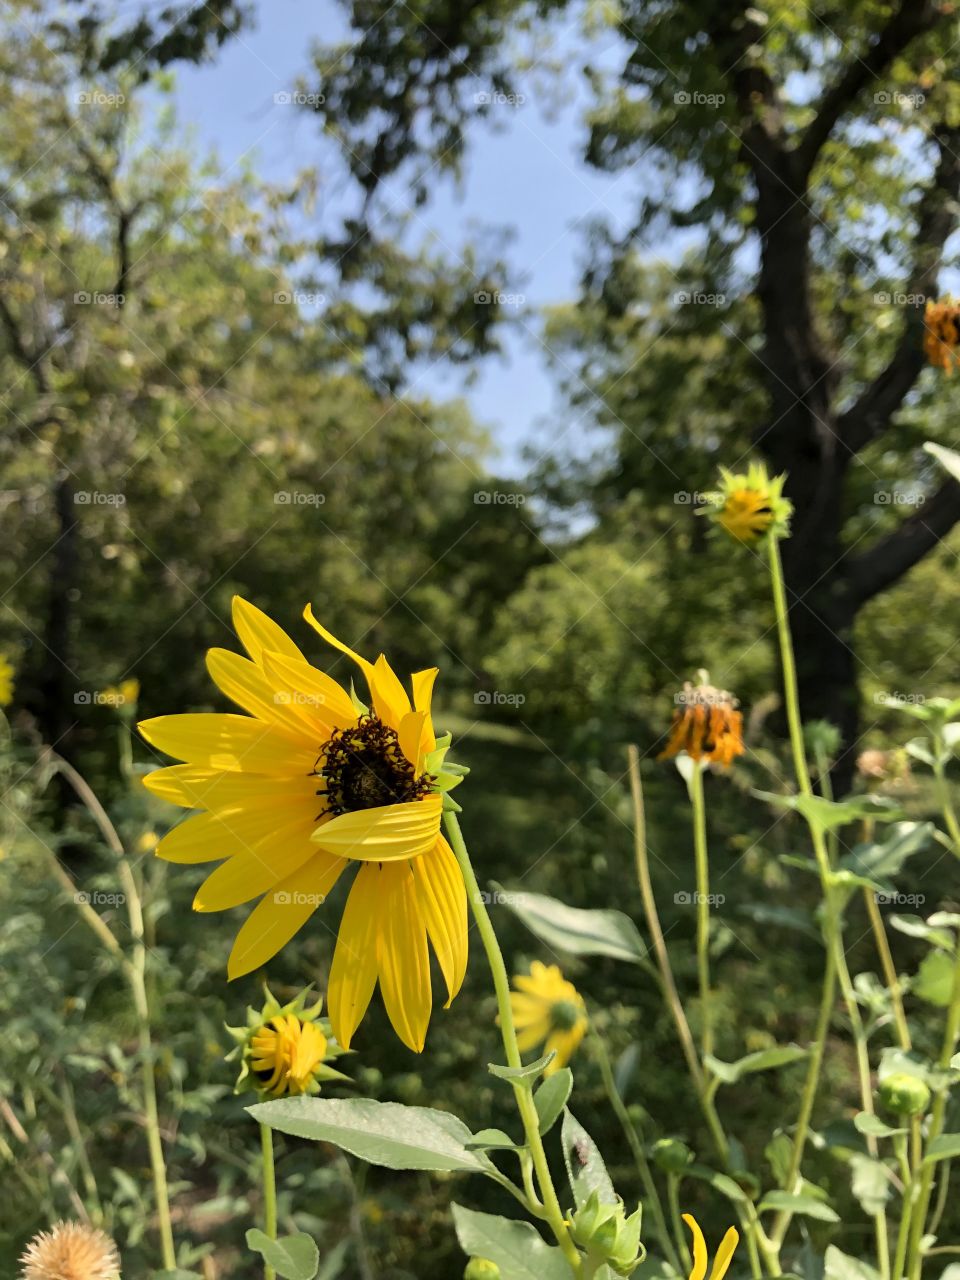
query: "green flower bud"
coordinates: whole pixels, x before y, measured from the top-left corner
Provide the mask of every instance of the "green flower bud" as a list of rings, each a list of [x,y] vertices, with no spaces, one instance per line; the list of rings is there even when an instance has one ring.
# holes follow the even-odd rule
[[[681,1174],[694,1159],[694,1153],[682,1142],[675,1139],[663,1138],[654,1143],[652,1150],[652,1157],[658,1168],[668,1173]]]
[[[468,1262],[464,1272],[464,1280],[499,1280],[501,1273],[499,1266],[494,1262],[484,1258],[474,1257]]]
[[[629,1275],[635,1268],[643,1252],[640,1242],[641,1209],[628,1218],[625,1214],[622,1202],[600,1202],[598,1191],[594,1191],[573,1217],[571,1231],[574,1240],[586,1250],[589,1257],[598,1263],[604,1262],[618,1274]]]
[[[877,1091],[879,1100],[886,1109],[896,1115],[903,1116],[917,1116],[925,1113],[930,1101],[930,1089],[924,1081],[915,1076],[905,1073],[894,1073],[881,1082]]]

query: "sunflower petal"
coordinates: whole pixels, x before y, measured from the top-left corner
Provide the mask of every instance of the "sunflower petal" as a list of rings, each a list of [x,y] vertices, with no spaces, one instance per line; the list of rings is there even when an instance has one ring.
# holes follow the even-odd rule
[[[710,1280],[723,1280],[739,1242],[739,1234],[735,1227],[730,1227],[726,1233],[716,1254],[711,1272]]]
[[[276,887],[279,883],[301,867],[316,853],[317,846],[309,840],[310,826],[299,820],[276,828],[266,837],[230,857],[208,876],[196,894],[193,905],[197,912],[212,912],[226,910],[249,901]]]
[[[256,773],[305,776],[312,773],[317,757],[317,748],[307,744],[299,747],[277,728],[253,718],[229,714],[189,713],[156,717],[139,723],[138,727],[145,740],[157,749],[186,762],[224,771],[246,771]]]
[[[440,966],[448,991],[447,1008],[461,988],[467,966],[468,946],[466,890],[461,870],[446,840],[441,835],[430,852],[411,862],[421,914]]]
[[[206,663],[209,674],[219,689],[230,699],[250,714],[277,727],[297,742],[313,741],[310,722],[300,714],[298,705],[293,699],[276,689],[267,677],[262,666],[229,650],[213,648],[207,652]]]
[[[426,927],[420,911],[415,881],[410,866],[390,864],[381,869],[382,901],[382,922],[378,940],[378,957],[381,991],[388,1016],[400,1039],[414,1052],[422,1052],[432,1009],[431,979]]]
[[[181,764],[155,770],[143,777],[142,784],[151,793],[168,802],[188,808],[214,810],[272,804],[283,805],[310,797],[315,810],[319,809],[321,802],[316,799],[317,778],[305,776],[288,778],[237,772],[225,772],[195,765]]]
[[[326,733],[333,729],[354,724],[357,718],[357,712],[349,696],[334,679],[305,661],[298,661],[281,654],[264,651],[263,660],[264,671],[280,697],[286,696],[309,719]]]
[[[411,681],[413,692],[413,704],[415,709],[426,713],[422,739],[422,747],[424,754],[434,749],[436,744],[436,739],[431,710],[433,688],[439,669],[435,667],[411,674]]]
[[[373,668],[372,664],[336,637],[318,622],[313,614],[311,604],[306,604],[303,614],[304,618],[321,636],[325,641],[354,660],[368,679]]]
[[[707,1249],[702,1230],[694,1217],[689,1214],[683,1214],[682,1218],[692,1233],[693,1239],[693,1267],[690,1274],[689,1280],[703,1280],[706,1275],[707,1263]]]
[[[264,650],[282,653],[291,658],[305,661],[304,656],[294,642],[281,627],[255,606],[236,594],[232,601],[232,617],[236,633],[253,661],[259,665]]]
[[[332,1028],[337,1042],[345,1049],[349,1049],[352,1038],[367,1009],[377,982],[377,938],[380,928],[381,887],[380,882],[381,870],[373,865],[364,865],[359,870],[349,895],[341,920],[335,952],[328,979],[328,1009]]]
[[[322,847],[341,856],[367,862],[389,862],[406,860],[430,852],[439,834],[442,803],[441,795],[431,794],[420,800],[359,810],[338,815],[316,830],[312,839]]]
[[[401,682],[384,655],[380,654],[367,677],[375,712],[380,719],[394,729],[398,731],[403,717],[409,714],[411,710],[410,700]]]
[[[278,884],[253,910],[238,933],[228,961],[228,979],[233,979],[253,971],[269,961],[295,936],[330,892],[346,865],[345,861],[318,850],[307,863]]]
[[[403,753],[413,766],[418,777],[422,774],[424,753],[423,730],[427,714],[421,711],[411,711],[401,718],[397,732],[399,744]]]
[[[278,828],[281,812],[286,819],[287,829],[292,821],[298,822],[303,837],[312,833],[315,821],[316,797],[304,796],[299,811],[286,812],[271,804],[196,815],[188,818],[166,834],[156,847],[156,855],[167,862],[194,863],[222,860],[244,852],[251,853],[265,840],[269,839]]]

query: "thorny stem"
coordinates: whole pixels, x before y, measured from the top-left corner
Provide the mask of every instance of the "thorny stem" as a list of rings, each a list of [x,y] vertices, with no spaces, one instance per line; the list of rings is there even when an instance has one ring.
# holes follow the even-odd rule
[[[464,876],[468,897],[492,974],[500,1017],[500,1028],[508,1065],[515,1069],[522,1065],[513,1019],[508,976],[497,937],[484,902],[455,813],[447,810],[444,819],[451,846]],[[576,1276],[583,1276],[581,1257],[572,1240],[562,1212],[550,1172],[539,1129],[539,1119],[530,1090],[523,1081],[513,1084],[515,1098],[539,1184],[545,1219]]]

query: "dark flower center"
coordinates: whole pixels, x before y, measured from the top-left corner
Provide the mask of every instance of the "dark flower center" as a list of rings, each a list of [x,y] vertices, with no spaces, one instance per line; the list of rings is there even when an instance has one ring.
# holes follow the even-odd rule
[[[573,1001],[563,1000],[552,1003],[550,1010],[550,1020],[553,1028],[562,1031],[570,1031],[576,1026],[581,1016],[581,1010]]]
[[[321,750],[315,771],[326,786],[317,792],[325,798],[328,812],[337,815],[364,809],[417,800],[428,793],[431,779],[426,775],[416,778],[414,767],[402,751],[396,732],[375,716],[369,715],[361,718],[355,726],[335,731]]]

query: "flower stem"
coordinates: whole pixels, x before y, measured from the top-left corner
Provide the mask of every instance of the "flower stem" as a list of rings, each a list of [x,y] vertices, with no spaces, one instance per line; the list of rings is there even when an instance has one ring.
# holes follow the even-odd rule
[[[679,1260],[671,1239],[663,1208],[643,1145],[617,1087],[605,1041],[591,1024],[590,1041],[601,1075],[607,1097],[620,1123],[634,1159],[653,1217],[656,1234],[668,1259],[677,1271],[681,1270]]]
[[[266,1124],[259,1124],[261,1140],[263,1200],[264,1204],[264,1232],[270,1240],[277,1240],[277,1208],[275,1167],[272,1131]],[[273,1267],[264,1262],[264,1280],[276,1280],[276,1273]]]
[[[498,940],[480,890],[455,812],[446,811],[444,820],[450,843],[462,871],[472,911],[486,954],[494,984],[500,1018],[500,1027],[508,1066],[518,1069],[522,1064],[512,1013],[509,979]],[[531,1092],[524,1082],[513,1082],[514,1095],[537,1176],[545,1218],[560,1248],[578,1277],[583,1274],[581,1257],[570,1236],[551,1176],[539,1128],[539,1119]]]
[[[713,1053],[713,1027],[710,988],[710,961],[709,957],[710,929],[709,873],[703,781],[703,770],[698,762],[694,762],[689,788],[693,817],[697,902],[697,932],[696,947],[701,1009],[701,1058]]]
[[[679,1189],[680,1179],[676,1173],[670,1172],[667,1176],[668,1198],[671,1216],[678,1246],[683,1256],[683,1269],[689,1273],[692,1269],[692,1260],[686,1238],[683,1231],[679,1200]]]

